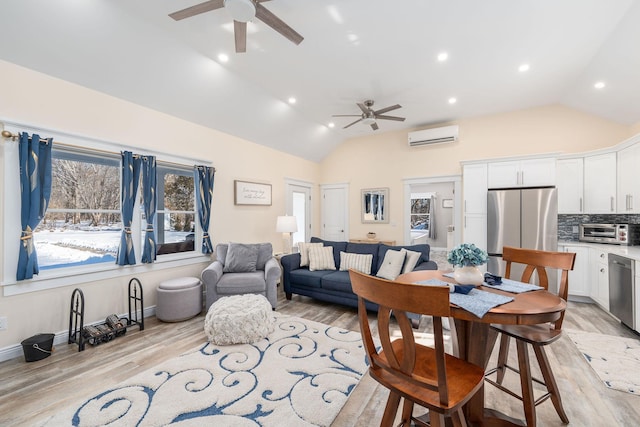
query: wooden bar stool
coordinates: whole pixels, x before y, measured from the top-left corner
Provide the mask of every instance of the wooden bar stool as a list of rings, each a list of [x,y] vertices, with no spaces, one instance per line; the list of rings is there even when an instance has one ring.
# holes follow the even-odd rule
[[[570,423],[562,405],[560,394],[545,351],[543,347],[555,341],[561,336],[561,329],[564,313],[559,318],[556,322],[537,325],[503,325],[491,324],[492,328],[501,334],[498,361],[497,367],[488,371],[485,380],[510,395],[520,399],[523,403],[527,426],[532,427],[536,426],[535,407],[550,398],[559,416],[564,423]],[[533,273],[537,272],[540,286],[548,290],[548,283],[547,268],[562,270],[558,293],[559,297],[566,300],[568,293],[568,272],[573,269],[575,260],[575,253],[542,251],[507,247],[503,247],[503,258],[506,262],[505,278],[511,278],[512,263],[527,265],[519,281],[530,282]],[[521,396],[502,385],[506,369],[519,373],[522,391]],[[535,353],[544,380],[532,378],[527,344],[531,345]],[[510,337],[515,338],[518,357],[518,369],[507,365]],[[536,400],[533,393],[533,381],[546,386],[547,392]],[[492,373],[497,373],[495,381],[489,378]]]

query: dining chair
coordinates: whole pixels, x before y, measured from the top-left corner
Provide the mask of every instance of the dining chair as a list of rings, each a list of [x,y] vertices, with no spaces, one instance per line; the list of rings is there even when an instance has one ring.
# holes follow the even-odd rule
[[[450,417],[454,427],[468,426],[461,407],[483,386],[484,372],[482,368],[445,353],[442,318],[450,317],[449,288],[444,286],[429,286],[391,281],[349,270],[353,290],[358,296],[358,315],[363,342],[370,366],[369,371],[370,376],[390,391],[380,426],[392,426],[401,400],[403,399],[401,426],[410,426],[412,421],[421,426],[444,427],[445,417]],[[408,312],[433,316],[433,348],[416,342]],[[376,327],[367,312],[365,301],[378,304],[377,325],[380,346],[376,345],[372,332]],[[414,403],[429,409],[430,425],[423,416],[413,417]],[[393,313],[397,326],[390,318]]]
[[[536,406],[550,398],[559,416],[563,423],[570,423],[563,407],[559,390],[546,354],[544,347],[556,341],[561,335],[561,328],[564,316],[563,311],[560,316],[555,322],[533,325],[508,325],[492,324],[491,328],[501,334],[497,366],[486,373],[486,381],[523,402],[526,424],[530,427],[536,426]],[[518,280],[529,283],[533,277],[533,273],[537,272],[539,285],[548,291],[549,283],[547,269],[556,269],[561,270],[558,293],[559,297],[566,301],[568,293],[568,271],[573,270],[576,254],[568,252],[556,252],[525,249],[504,246],[502,259],[506,262],[505,278],[511,278],[512,264],[521,264],[525,265],[522,275]],[[520,374],[522,395],[517,394],[503,385],[504,377],[507,369]],[[527,344],[532,345],[543,379],[533,378],[531,372],[529,356]],[[507,364],[510,338],[515,338],[518,360],[518,369]],[[535,400],[533,392],[533,381],[546,387],[547,392]],[[496,381],[488,377],[496,372]]]

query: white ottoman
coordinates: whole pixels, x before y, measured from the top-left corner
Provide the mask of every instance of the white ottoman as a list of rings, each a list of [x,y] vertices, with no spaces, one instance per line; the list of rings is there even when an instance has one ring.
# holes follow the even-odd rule
[[[245,294],[225,297],[219,299],[211,305],[205,319],[204,331],[210,342],[220,345],[224,345],[256,342],[264,338],[274,331],[275,319],[271,305],[264,296],[255,294]]]
[[[199,314],[202,310],[202,286],[200,280],[195,277],[182,277],[164,281],[159,284],[157,291],[157,295],[156,316],[159,320],[167,322],[177,322],[189,319]]]

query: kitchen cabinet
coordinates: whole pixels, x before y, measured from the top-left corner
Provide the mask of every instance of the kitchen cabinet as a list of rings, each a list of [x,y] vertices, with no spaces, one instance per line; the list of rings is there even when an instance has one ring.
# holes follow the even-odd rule
[[[464,198],[463,227],[463,241],[469,243],[473,243],[482,249],[486,249],[487,209],[487,163],[469,164],[463,166],[463,194]]]
[[[635,316],[635,321],[634,330],[640,333],[640,313],[637,312],[640,308],[640,261],[635,261],[635,284],[634,282],[635,290],[634,294],[635,296],[634,306]]]
[[[608,214],[616,212],[616,163],[617,161],[615,152],[584,157],[584,213],[606,213]]]
[[[570,159],[561,159],[556,162],[556,185],[558,201],[558,214],[570,214],[583,213],[583,204],[584,184],[583,167],[584,163],[583,158],[574,158]]]
[[[539,186],[552,186],[556,184],[556,162],[554,158],[541,158],[537,159],[533,159],[497,162],[492,162],[488,164],[488,188],[532,187]]]
[[[590,261],[589,254],[589,248],[582,246],[560,245],[558,247],[558,251],[563,252],[571,252],[576,254],[576,256],[573,270],[569,272],[569,286],[568,293],[571,298],[571,296],[590,297],[591,295],[591,289],[589,277],[589,265]],[[560,272],[558,275],[558,283],[560,282],[561,274]]]
[[[591,298],[603,308],[607,311],[609,311],[609,289],[608,266],[608,253],[603,250],[593,248],[589,248],[589,261],[590,265],[589,270],[591,274]]]
[[[640,144],[636,144],[622,150],[617,153],[617,213],[640,213],[640,185],[637,184],[640,182]]]
[[[487,163],[480,164],[463,165],[463,180],[464,214],[486,214],[487,208]]]

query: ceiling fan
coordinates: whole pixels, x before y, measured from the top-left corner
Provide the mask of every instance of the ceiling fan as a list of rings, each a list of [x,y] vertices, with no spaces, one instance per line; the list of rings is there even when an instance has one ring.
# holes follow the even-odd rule
[[[378,126],[376,122],[377,119],[385,120],[404,121],[405,117],[389,116],[383,114],[402,107],[398,104],[377,110],[372,109],[374,102],[373,100],[365,100],[364,103],[356,103],[362,111],[361,115],[333,115],[333,117],[360,117],[359,119],[345,126],[343,130],[359,122],[361,122],[366,125],[370,125],[373,130],[378,130]]]
[[[234,20],[235,50],[238,53],[246,52],[247,22],[254,18],[257,18],[278,32],[293,43],[299,45],[304,38],[279,18],[265,8],[261,3],[270,0],[210,0],[170,14],[169,16],[177,21],[211,11],[223,8],[227,9]]]

